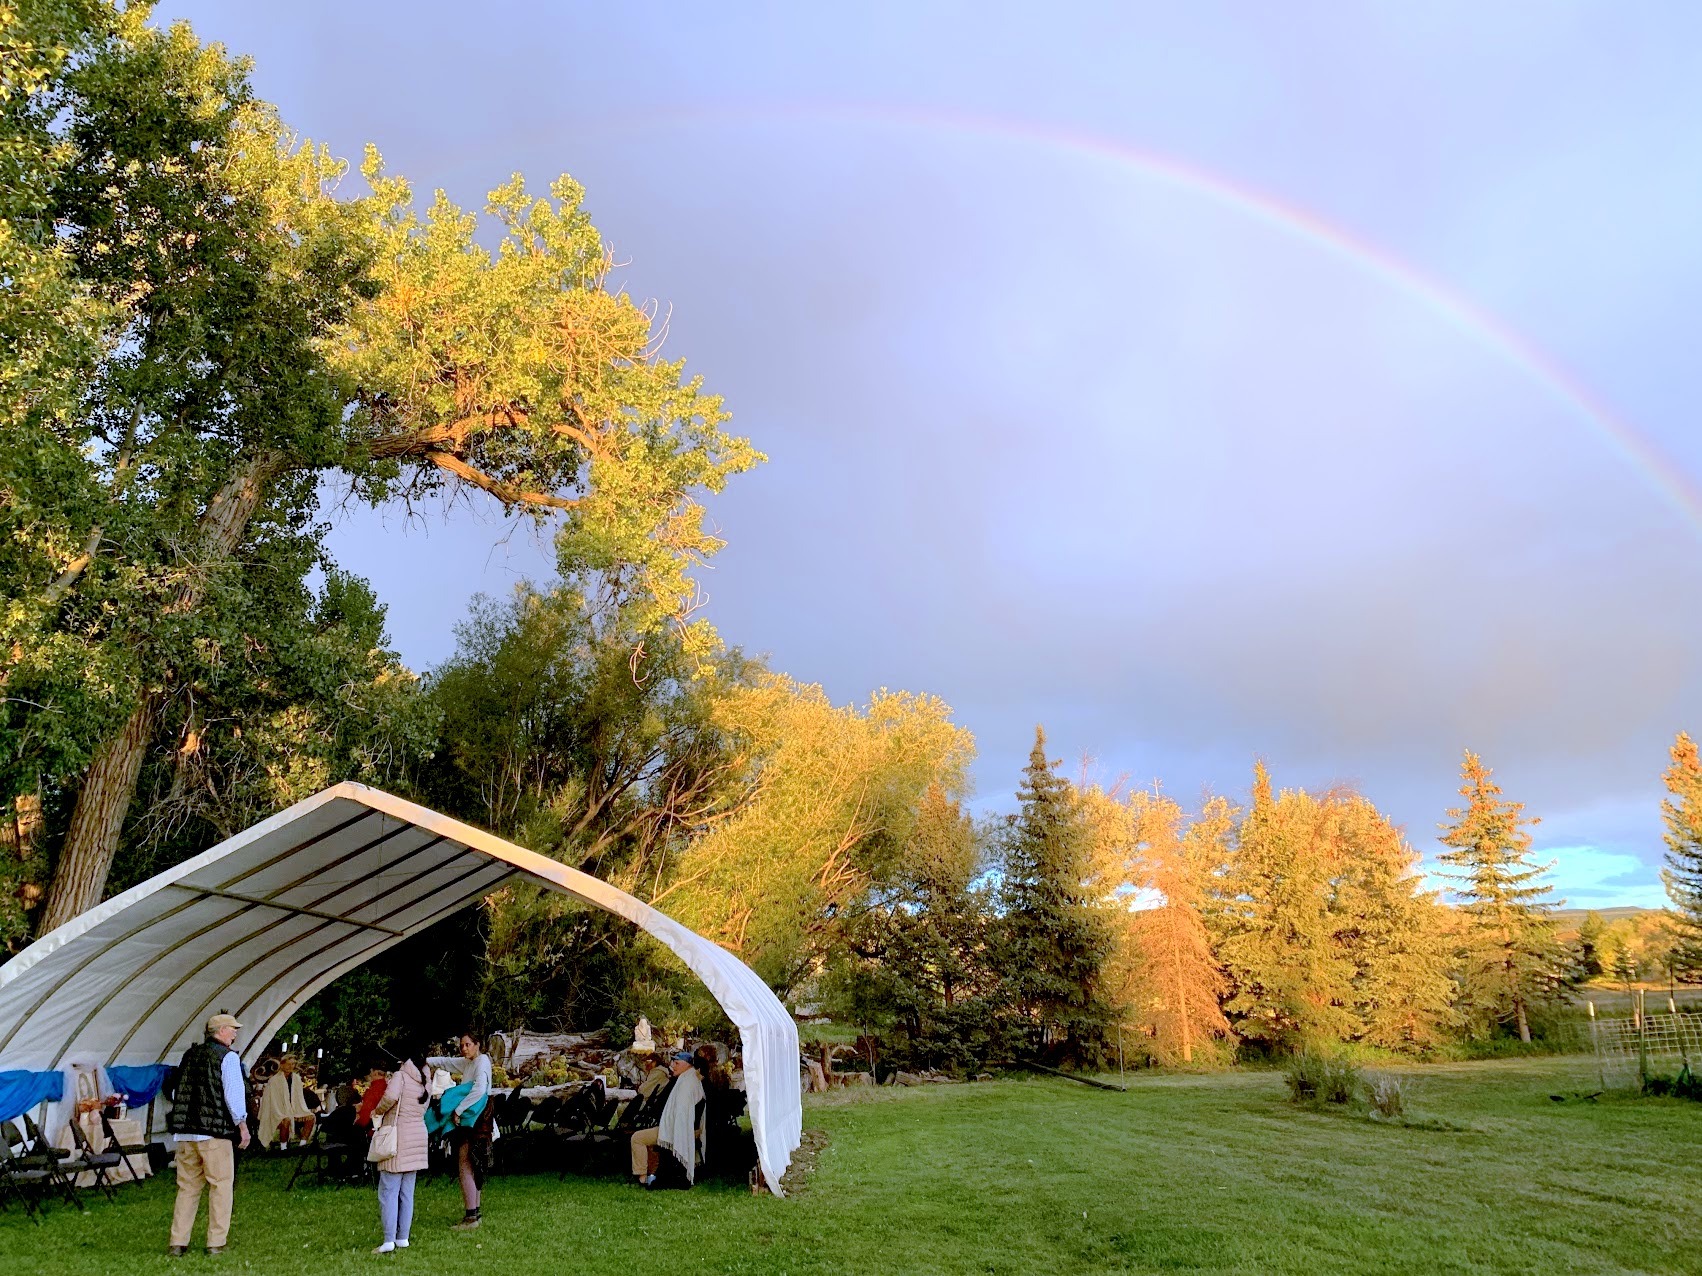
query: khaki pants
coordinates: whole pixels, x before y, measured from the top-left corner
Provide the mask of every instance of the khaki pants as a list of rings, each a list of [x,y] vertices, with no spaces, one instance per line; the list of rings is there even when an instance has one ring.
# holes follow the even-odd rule
[[[659,1134],[659,1127],[650,1127],[634,1132],[631,1137],[631,1150],[632,1172],[636,1177],[643,1177],[652,1171],[651,1158],[654,1154]]]
[[[230,1226],[234,1178],[234,1146],[228,1139],[214,1138],[201,1141],[179,1141],[176,1145],[177,1194],[174,1207],[170,1236],[171,1246],[187,1245],[194,1225],[203,1186],[208,1192],[208,1223],[206,1241],[209,1248],[225,1246]]]

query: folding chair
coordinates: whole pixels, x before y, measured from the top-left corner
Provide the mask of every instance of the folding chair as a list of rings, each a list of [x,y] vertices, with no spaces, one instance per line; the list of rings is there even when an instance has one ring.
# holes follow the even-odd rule
[[[137,1174],[134,1165],[130,1160],[131,1155],[141,1156],[146,1164],[151,1152],[147,1143],[126,1145],[120,1141],[112,1125],[108,1113],[103,1109],[100,1115],[101,1126],[108,1142],[103,1155],[116,1153],[121,1157],[127,1171],[133,1181],[140,1181],[142,1176]]]
[[[50,1175],[46,1169],[23,1167],[12,1153],[10,1137],[0,1137],[0,1212],[4,1212],[6,1197],[13,1196],[22,1203],[29,1218],[39,1226],[39,1214],[42,1207],[40,1199],[50,1186]]]
[[[63,1163],[65,1170],[75,1174],[86,1172],[92,1174],[95,1186],[110,1200],[116,1200],[116,1193],[108,1172],[125,1162],[123,1155],[117,1151],[97,1151],[88,1138],[79,1120],[73,1119],[70,1123],[75,1155]]]
[[[369,1163],[365,1162],[366,1143],[359,1139],[330,1138],[317,1126],[312,1137],[297,1154],[295,1167],[286,1185],[286,1191],[291,1190],[311,1157],[315,1185],[322,1186],[331,1181],[350,1183],[361,1181],[370,1176]]]
[[[52,1145],[44,1136],[34,1120],[26,1112],[19,1117],[30,1150],[17,1157],[26,1168],[40,1168],[48,1171],[50,1181],[64,1197],[82,1211],[87,1211],[77,1192],[74,1177],[66,1172],[66,1163],[72,1160],[72,1151]]]

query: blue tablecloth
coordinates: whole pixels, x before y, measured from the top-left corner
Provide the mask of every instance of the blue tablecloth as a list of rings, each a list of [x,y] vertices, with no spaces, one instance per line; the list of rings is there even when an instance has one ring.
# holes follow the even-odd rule
[[[108,1080],[113,1090],[123,1095],[128,1105],[135,1107],[145,1106],[159,1093],[171,1065],[156,1064],[143,1066],[110,1065],[105,1069]]]
[[[30,1111],[45,1101],[59,1101],[64,1095],[64,1076],[60,1071],[39,1072],[12,1070],[0,1072],[0,1121],[8,1120]]]

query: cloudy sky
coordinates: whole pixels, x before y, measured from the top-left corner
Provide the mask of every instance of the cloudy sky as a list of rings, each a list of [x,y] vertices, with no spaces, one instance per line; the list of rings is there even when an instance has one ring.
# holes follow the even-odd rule
[[[163,3],[158,11],[256,58],[255,82],[297,128],[351,156],[374,140],[394,170],[471,205],[511,173],[576,176],[633,292],[672,311],[668,348],[728,399],[737,426],[773,458],[712,506],[729,545],[705,583],[722,634],[849,702],[882,685],[938,693],[978,737],[978,802],[1005,805],[1038,722],[1057,757],[1192,800],[1206,787],[1244,796],[1255,755],[1287,786],[1356,782],[1429,854],[1468,746],[1533,813],[1560,891],[1576,905],[1658,904],[1660,772],[1674,731],[1702,729],[1702,365],[1693,348],[1702,306],[1702,8],[1686,4],[1138,4],[577,5],[521,0],[481,12],[429,0]],[[343,516],[336,553],[381,589],[403,654],[423,668],[445,657],[469,596],[548,574],[549,556],[525,528],[462,509],[426,528],[387,514]]]

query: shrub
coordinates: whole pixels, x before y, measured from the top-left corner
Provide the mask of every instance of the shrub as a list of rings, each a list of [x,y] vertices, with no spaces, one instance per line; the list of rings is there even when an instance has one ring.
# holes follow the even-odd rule
[[[1285,1079],[1289,1088],[1291,1100],[1296,1103],[1324,1103],[1347,1104],[1357,1097],[1363,1085],[1362,1075],[1357,1065],[1343,1055],[1307,1048],[1296,1055],[1285,1070]]]
[[[1365,1088],[1366,1098],[1374,1117],[1386,1120],[1398,1120],[1404,1116],[1404,1089],[1400,1079],[1386,1074],[1379,1074],[1367,1078]]]
[[[1702,1081],[1686,1065],[1675,1078],[1651,1073],[1645,1080],[1642,1088],[1646,1095],[1658,1097],[1674,1097],[1702,1102]]]

